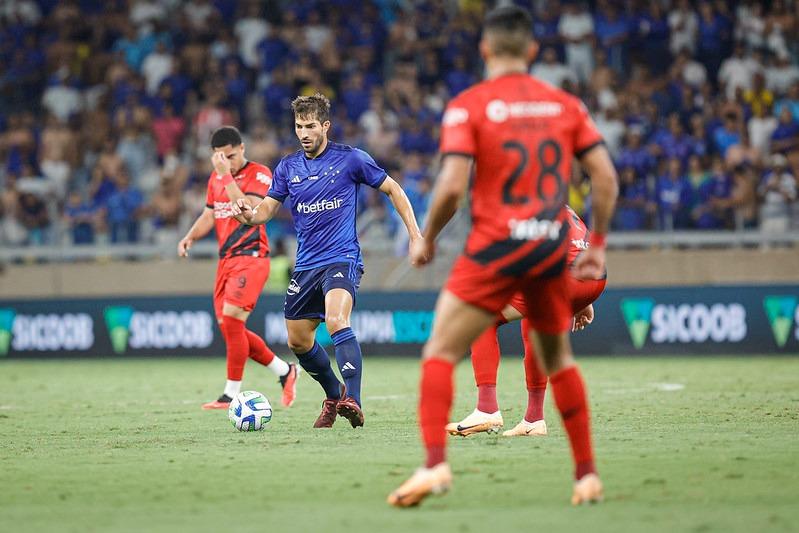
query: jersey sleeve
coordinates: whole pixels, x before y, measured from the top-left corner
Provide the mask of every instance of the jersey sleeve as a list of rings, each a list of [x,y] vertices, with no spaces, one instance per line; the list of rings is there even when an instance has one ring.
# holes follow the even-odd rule
[[[576,158],[580,157],[599,144],[603,143],[603,139],[596,126],[587,109],[583,103],[578,100],[577,107],[577,121],[574,133],[573,145]]]
[[[374,188],[379,188],[383,183],[387,176],[387,172],[375,162],[373,158],[365,151],[358,149],[354,149],[351,159],[354,172],[355,182],[362,183]]]
[[[285,165],[282,159],[275,168],[272,178],[271,188],[269,187],[267,196],[268,196],[282,203],[288,195],[288,184]]]
[[[476,153],[476,131],[473,124],[474,118],[474,112],[469,107],[463,98],[456,98],[449,103],[442,118],[441,137],[439,150],[441,154],[458,154],[474,157]]]
[[[258,165],[255,169],[242,192],[247,195],[255,196],[263,199],[267,195],[273,180],[272,172],[267,167]]]

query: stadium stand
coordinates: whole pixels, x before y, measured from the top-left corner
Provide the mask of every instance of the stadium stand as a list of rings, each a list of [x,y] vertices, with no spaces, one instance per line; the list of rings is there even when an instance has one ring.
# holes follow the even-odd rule
[[[296,95],[322,91],[334,102],[333,139],[367,149],[403,185],[422,220],[435,172],[439,117],[447,100],[480,78],[482,67],[476,49],[484,1],[241,0],[112,0],[6,0],[0,8],[0,237],[6,261],[32,256],[44,260],[96,257],[98,247],[118,249],[106,256],[134,257],[169,250],[204,206],[206,181],[210,168],[208,141],[211,130],[225,123],[237,124],[245,132],[248,157],[273,166],[281,156],[296,149],[289,102]],[[590,109],[616,161],[622,179],[615,229],[630,234],[615,236],[611,243],[644,246],[654,241],[668,245],[757,245],[763,236],[795,245],[799,219],[799,38],[799,2],[691,2],[684,0],[645,2],[522,0],[536,15],[534,30],[543,48],[531,73],[579,95]],[[401,254],[404,247],[400,221],[380,195],[363,188],[360,227],[366,246]],[[590,213],[590,186],[578,169],[571,180],[570,203],[583,217]],[[268,227],[272,239],[292,238],[286,211]],[[462,233],[468,220],[451,230]]]

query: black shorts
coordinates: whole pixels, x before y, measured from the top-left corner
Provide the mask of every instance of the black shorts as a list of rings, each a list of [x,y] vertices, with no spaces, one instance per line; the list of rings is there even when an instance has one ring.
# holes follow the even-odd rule
[[[301,271],[295,271],[293,275],[286,293],[284,308],[284,315],[287,320],[308,319],[316,319],[325,320],[325,296],[328,291],[337,288],[346,289],[351,295],[354,303],[363,272],[362,266],[348,262],[341,262]]]

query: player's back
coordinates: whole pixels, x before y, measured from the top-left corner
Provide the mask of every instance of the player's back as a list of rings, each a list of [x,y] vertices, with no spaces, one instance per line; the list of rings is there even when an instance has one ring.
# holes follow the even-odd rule
[[[565,205],[573,157],[602,141],[581,101],[567,93],[524,73],[517,73],[497,77],[481,82],[458,96],[449,105],[443,121],[441,148],[442,153],[463,153],[473,156],[476,165],[471,194],[471,208],[473,220],[473,240],[495,242],[506,239],[533,240],[551,238],[566,221]]]

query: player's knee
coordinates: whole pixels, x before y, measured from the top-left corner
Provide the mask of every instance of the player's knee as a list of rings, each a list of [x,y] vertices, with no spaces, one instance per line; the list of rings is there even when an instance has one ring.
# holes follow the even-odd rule
[[[290,336],[287,342],[289,348],[293,353],[298,354],[303,354],[309,352],[313,347],[313,338],[309,339],[305,338],[293,338]]]
[[[327,314],[325,318],[325,322],[328,333],[332,335],[332,334],[345,328],[350,327],[349,319],[350,318],[342,314]]]
[[[229,303],[225,303],[223,309],[223,321],[225,317],[230,317],[238,320],[245,321],[249,315],[249,311],[243,308]]]
[[[443,359],[453,363],[457,362],[466,354],[462,353],[459,353],[451,347],[445,345],[431,338],[424,346],[422,353],[423,358],[426,359],[434,358]]]

